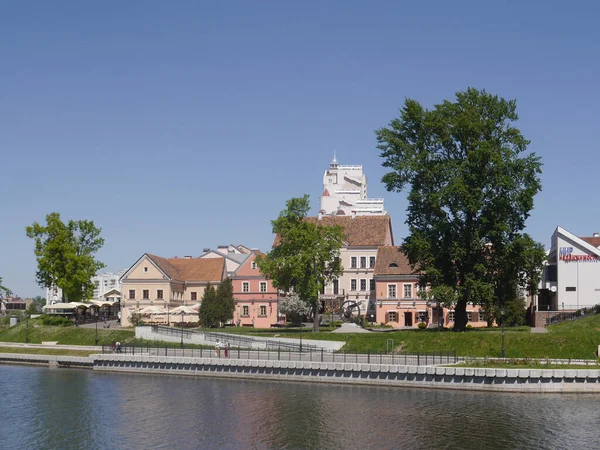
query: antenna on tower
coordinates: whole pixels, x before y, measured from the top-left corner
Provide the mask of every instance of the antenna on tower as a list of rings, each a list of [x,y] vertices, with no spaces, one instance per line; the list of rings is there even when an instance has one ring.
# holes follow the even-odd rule
[[[338,165],[338,163],[336,155],[336,149],[334,149],[334,154],[333,159],[330,164],[331,167],[337,167]]]

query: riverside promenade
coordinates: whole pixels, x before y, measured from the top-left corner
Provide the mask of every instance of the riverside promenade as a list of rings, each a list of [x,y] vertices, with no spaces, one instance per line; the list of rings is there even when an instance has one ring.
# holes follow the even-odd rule
[[[266,354],[272,357],[275,352],[261,352],[261,360],[258,352],[252,352],[236,358],[233,351],[230,358],[216,358],[213,351],[208,351],[202,356],[177,356],[181,349],[168,349],[168,355],[151,354],[138,349],[138,354],[109,353],[86,356],[63,356],[15,353],[0,353],[0,363],[47,365],[51,367],[81,367],[103,372],[178,375],[188,376],[247,379],[270,381],[333,383],[338,384],[445,389],[472,390],[503,392],[540,393],[581,393],[600,394],[600,370],[594,369],[503,369],[473,368],[428,362],[422,365],[397,363],[393,364],[386,360],[366,362],[356,362],[304,360],[304,355],[286,360],[265,358]],[[66,346],[53,346],[50,348],[60,348]]]

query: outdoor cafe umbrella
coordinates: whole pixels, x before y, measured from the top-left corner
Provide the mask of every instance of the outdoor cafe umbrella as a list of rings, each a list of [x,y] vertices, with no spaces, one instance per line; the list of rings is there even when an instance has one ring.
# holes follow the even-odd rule
[[[198,311],[195,310],[188,306],[182,305],[170,311],[172,315],[173,314],[198,314]]]
[[[165,314],[165,310],[161,308],[154,306],[149,306],[139,311],[142,314],[156,315]]]

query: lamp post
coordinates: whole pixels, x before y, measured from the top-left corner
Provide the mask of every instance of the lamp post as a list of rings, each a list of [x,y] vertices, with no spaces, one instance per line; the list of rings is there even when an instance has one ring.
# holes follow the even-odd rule
[[[95,344],[97,347],[98,343],[98,320],[99,312],[98,308],[94,308],[95,322]]]
[[[301,320],[300,325],[300,353],[302,353],[302,330],[303,324]]]
[[[29,341],[28,336],[28,325],[29,313],[27,312],[25,313],[26,323],[26,343],[30,342]]]
[[[185,312],[182,310],[180,314],[181,314],[181,342],[180,346],[182,350],[184,347],[183,339],[184,335],[183,319],[184,317]]]
[[[501,318],[502,324],[501,322],[502,330],[502,342],[501,357],[504,358],[505,356],[505,348],[504,329],[504,321],[505,309],[503,308],[502,307],[500,312],[501,314]]]

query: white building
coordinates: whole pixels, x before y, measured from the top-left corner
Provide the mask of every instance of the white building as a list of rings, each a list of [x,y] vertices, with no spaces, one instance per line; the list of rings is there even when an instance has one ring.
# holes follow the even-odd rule
[[[543,272],[543,276],[538,297],[538,311],[569,311],[600,304],[600,233],[594,233],[592,237],[578,237],[558,226],[552,237],[548,260]]]
[[[129,269],[124,269],[118,272],[106,272],[91,278],[91,281],[95,284],[92,300],[105,300],[105,294],[111,292],[111,300],[118,298],[113,291],[121,292],[121,286],[120,277]],[[62,289],[56,286],[46,289],[46,304],[49,305],[62,302]]]
[[[363,172],[362,165],[339,165],[334,152],[334,157],[330,164],[329,168],[325,171],[323,178],[323,189],[321,197],[319,213],[325,216],[362,215],[386,215],[387,213],[384,208],[384,200],[381,198],[368,198],[367,189],[367,179]]]

